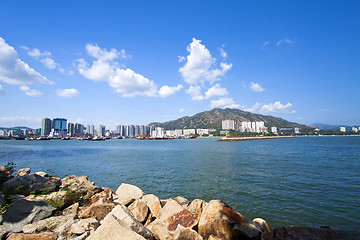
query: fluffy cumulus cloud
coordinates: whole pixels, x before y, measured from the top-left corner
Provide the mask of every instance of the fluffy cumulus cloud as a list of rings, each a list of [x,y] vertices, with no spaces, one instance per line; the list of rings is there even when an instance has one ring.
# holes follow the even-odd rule
[[[57,95],[61,97],[70,98],[74,97],[79,95],[81,93],[76,89],[73,88],[69,89],[58,89],[57,91]]]
[[[232,98],[224,97],[216,100],[211,100],[211,107],[214,108],[218,107],[225,108],[236,108],[240,107],[240,105],[235,103],[233,99]]]
[[[83,59],[77,60],[77,66],[79,73],[88,79],[95,81],[104,81],[108,83],[110,87],[114,88],[123,97],[146,96],[153,97],[157,96],[157,87],[154,82],[128,68],[124,69],[118,67],[119,63],[115,61],[120,57],[125,59],[131,56],[126,54],[125,50],[117,51],[116,49],[112,49],[109,51],[105,49],[101,49],[98,45],[88,44],[86,46],[87,53],[95,59],[91,65]]]
[[[192,96],[192,100],[196,101],[200,101],[204,99],[204,97],[201,93],[201,87],[199,86],[190,86],[186,91],[186,93]]]
[[[205,93],[205,99],[214,99],[212,98],[227,96],[228,94],[228,90],[227,92],[226,88],[221,88],[219,84],[217,84],[207,90]]]
[[[27,64],[20,59],[15,49],[6,43],[4,39],[0,37],[0,81],[8,84],[17,85],[27,85],[35,83],[50,84],[54,83],[48,80],[48,79],[37,72]]]
[[[251,82],[250,88],[255,92],[262,92],[266,90],[267,89],[264,89],[261,85],[257,83]]]
[[[266,105],[263,105],[260,110],[261,113],[293,113],[297,112],[295,110],[291,110],[292,104],[290,103],[288,103],[284,105],[279,102],[281,101],[278,101],[274,103],[270,103]]]
[[[159,93],[158,91],[160,97],[165,98],[170,96],[181,90],[183,87],[184,86],[180,84],[175,87],[163,86],[159,89]]]
[[[200,40],[193,38],[193,40],[187,48],[189,54],[186,58],[186,62],[184,66],[179,69],[185,82],[191,85],[196,85],[206,82],[204,81],[212,82],[220,79],[220,77],[224,76],[227,71],[231,69],[232,65],[224,62],[220,62],[220,68],[216,68],[216,60],[211,55],[208,49],[202,44]]]
[[[20,89],[22,91],[27,95],[33,97],[38,97],[42,95],[43,93],[34,89],[31,89],[27,86],[21,86]]]

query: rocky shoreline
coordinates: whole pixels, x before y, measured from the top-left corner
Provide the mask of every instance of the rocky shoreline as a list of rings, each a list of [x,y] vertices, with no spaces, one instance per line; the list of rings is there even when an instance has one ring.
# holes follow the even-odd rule
[[[360,234],[356,231],[335,230],[327,228],[291,227],[281,227],[273,229],[261,218],[249,220],[219,199],[208,202],[198,199],[191,201],[179,196],[174,198],[163,200],[152,194],[145,194],[138,186],[122,183],[116,191],[106,188],[97,186],[85,176],[78,177],[73,175],[61,179],[55,175],[50,175],[44,172],[31,173],[30,168],[20,169],[15,176],[12,175],[15,168],[9,165],[0,168],[0,182],[1,186],[0,203],[1,209],[0,224],[0,239],[18,240],[23,239],[52,240],[56,239],[93,240],[99,239],[106,240],[125,239],[134,240],[147,239],[168,240],[195,239],[193,240],[270,239],[360,239]]]

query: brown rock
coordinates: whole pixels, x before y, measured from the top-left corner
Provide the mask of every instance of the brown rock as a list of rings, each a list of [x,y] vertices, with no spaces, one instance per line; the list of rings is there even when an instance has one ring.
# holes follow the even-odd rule
[[[167,225],[167,229],[170,231],[175,231],[178,226],[179,225],[180,225],[186,228],[192,228],[198,224],[199,218],[198,216],[193,214],[189,211],[185,209],[183,209],[183,210],[169,217],[166,221]]]
[[[150,210],[153,215],[158,218],[160,217],[161,213],[162,206],[159,198],[156,196],[152,194],[146,194],[148,195],[144,195],[141,199],[142,201],[146,202],[146,203]]]
[[[175,232],[174,233],[174,240],[203,240],[203,238],[195,231],[189,228],[185,228],[180,225],[179,224]]]
[[[89,200],[87,204],[88,205],[90,205],[96,203],[102,203],[111,202],[113,201],[114,191],[108,188],[104,188],[104,190],[103,191],[92,196]]]
[[[321,240],[323,239],[330,240],[336,240],[340,239],[353,240],[360,240],[360,232],[356,231],[337,230],[328,228],[320,228],[300,227],[280,227],[273,230],[273,239],[280,240],[291,240],[289,239],[304,240],[312,239],[317,240],[317,239]]]
[[[200,217],[203,210],[207,204],[208,203],[200,199],[196,199],[194,200],[193,200],[187,208],[188,210],[194,214],[198,215]]]
[[[132,202],[137,199],[139,199],[146,194],[139,188],[136,186],[128,184],[122,183],[118,188],[116,191],[117,199],[115,199],[116,202],[122,204],[122,205],[126,205]]]
[[[155,221],[151,223],[151,227],[150,225],[148,226],[150,230],[156,238],[156,239],[163,240],[172,240],[174,237],[172,232],[168,231],[167,226],[164,222],[159,219],[156,219]]]
[[[189,204],[190,203],[188,199],[187,199],[183,197],[179,196],[172,199],[174,200],[180,204],[183,208],[186,208]]]
[[[164,207],[161,210],[160,218],[162,221],[166,221],[169,217],[177,213],[182,211],[184,208],[176,201],[172,199],[169,199],[166,203]]]
[[[223,240],[221,238],[213,236],[214,235],[209,235],[211,236],[207,239],[210,240]]]
[[[100,221],[104,219],[112,210],[116,205],[115,203],[94,203],[89,206],[85,206],[79,211],[78,216],[80,218],[90,218],[94,217],[97,221]]]
[[[198,232],[204,239],[208,239],[211,236],[220,238],[224,240],[243,239],[260,239],[261,235],[260,231],[255,227],[255,225],[239,213],[221,201],[217,200],[212,200],[204,209],[202,213],[199,221]]]
[[[30,174],[31,170],[30,168],[22,168],[24,169],[19,169],[15,177],[26,176],[24,175]]]
[[[144,222],[146,220],[149,210],[148,206],[147,205],[144,201],[140,200],[135,200],[128,208],[132,213],[136,219],[140,222]]]
[[[79,203],[77,203],[79,202],[75,203],[67,208],[63,210],[62,215],[70,215],[77,216],[79,208]]]
[[[15,233],[16,234],[12,234],[7,240],[55,240],[56,238],[56,234],[48,233],[35,234],[31,234]]]

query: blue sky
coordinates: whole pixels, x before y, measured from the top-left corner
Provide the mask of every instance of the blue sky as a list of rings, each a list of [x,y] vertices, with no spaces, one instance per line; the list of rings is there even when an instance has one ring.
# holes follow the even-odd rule
[[[39,128],[42,117],[66,117],[68,121],[97,125],[101,123],[113,130],[117,124],[145,124],[155,121],[161,122],[191,115],[218,107],[233,107],[257,113],[282,117],[288,120],[306,124],[317,123],[360,125],[359,97],[360,77],[360,1],[82,1],[0,1],[0,126],[8,127],[20,124]]]

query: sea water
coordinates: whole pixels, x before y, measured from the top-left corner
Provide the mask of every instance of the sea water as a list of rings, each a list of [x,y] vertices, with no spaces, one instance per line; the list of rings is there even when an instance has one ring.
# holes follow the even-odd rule
[[[249,219],[260,217],[266,220],[272,227],[293,225],[314,227],[327,226],[334,228],[360,230],[360,137],[352,136],[342,137],[300,137],[285,139],[277,139],[231,142],[218,142],[214,139],[145,140],[125,139],[98,141],[61,140],[39,141],[0,141],[0,166],[14,161],[17,168],[31,167],[32,172],[41,171],[53,172],[61,177],[71,174],[79,176],[85,175],[97,185],[116,190],[121,183],[128,183],[138,186],[146,193],[152,193],[163,199],[179,196],[183,196],[191,200],[198,198],[207,201],[214,199],[221,199]]]

